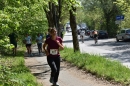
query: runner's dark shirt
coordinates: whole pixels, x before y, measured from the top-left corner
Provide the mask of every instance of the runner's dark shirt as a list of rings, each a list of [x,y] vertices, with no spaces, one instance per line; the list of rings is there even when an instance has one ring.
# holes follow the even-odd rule
[[[52,40],[51,37],[46,40],[45,43],[48,44],[48,51],[50,55],[48,56],[52,57],[56,57],[60,56],[59,51],[59,46],[56,41],[57,40],[61,43],[62,43],[62,38],[57,36],[56,39],[56,40]],[[57,55],[54,55],[50,54],[50,49],[58,49],[58,51]]]

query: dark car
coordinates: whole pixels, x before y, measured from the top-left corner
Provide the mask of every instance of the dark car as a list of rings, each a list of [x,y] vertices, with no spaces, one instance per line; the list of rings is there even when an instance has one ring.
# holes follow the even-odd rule
[[[108,34],[107,31],[103,30],[98,30],[98,38],[108,38]]]

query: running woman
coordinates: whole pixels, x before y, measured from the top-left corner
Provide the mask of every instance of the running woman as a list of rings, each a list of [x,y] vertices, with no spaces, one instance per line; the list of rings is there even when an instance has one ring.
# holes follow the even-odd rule
[[[57,84],[59,75],[60,67],[60,55],[59,50],[63,50],[64,48],[63,44],[62,43],[62,38],[57,36],[57,30],[54,28],[53,27],[50,31],[50,35],[52,35],[47,39],[46,39],[44,44],[43,47],[43,48],[45,52],[47,57],[47,61],[51,69],[51,71],[50,82],[53,83],[54,86],[59,86],[58,82]]]

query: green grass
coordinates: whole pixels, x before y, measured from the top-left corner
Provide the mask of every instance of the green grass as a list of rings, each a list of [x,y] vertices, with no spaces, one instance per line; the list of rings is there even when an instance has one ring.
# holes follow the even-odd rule
[[[23,49],[19,49],[18,53],[16,57],[10,56],[9,55],[5,56],[2,58],[0,58],[0,86],[42,86],[38,84],[35,77],[33,76],[29,70],[24,64],[24,60],[23,55],[24,57],[24,51]]]
[[[76,52],[74,53],[72,48],[66,48],[66,46],[64,50],[59,53],[61,53],[61,57],[71,63],[77,66],[82,69],[86,70],[86,71],[91,73],[97,76],[98,77],[103,78],[110,81],[114,81],[120,83],[124,85],[126,85],[130,84],[130,69],[125,67],[126,66],[123,66],[120,62],[109,60],[111,59],[105,59],[105,57],[100,56],[96,55],[92,55],[85,53]]]

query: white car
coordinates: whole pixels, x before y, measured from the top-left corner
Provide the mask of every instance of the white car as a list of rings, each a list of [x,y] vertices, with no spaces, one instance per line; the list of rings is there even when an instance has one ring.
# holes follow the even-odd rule
[[[124,41],[130,39],[130,28],[126,29],[124,29],[119,32],[116,36],[117,43],[119,40],[123,40]]]

